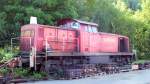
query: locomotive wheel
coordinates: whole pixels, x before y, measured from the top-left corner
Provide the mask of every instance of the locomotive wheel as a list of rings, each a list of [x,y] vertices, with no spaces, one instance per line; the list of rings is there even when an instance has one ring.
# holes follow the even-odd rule
[[[51,65],[50,61],[46,61],[48,62],[45,62],[45,71],[49,74],[47,75],[51,75],[52,71],[53,71]],[[55,70],[54,69],[54,71],[55,71]]]
[[[65,75],[63,73],[65,72],[63,70],[59,65],[55,64],[51,64],[50,60],[49,62],[48,60],[45,64],[45,70],[49,77],[56,78],[56,79],[61,78]]]

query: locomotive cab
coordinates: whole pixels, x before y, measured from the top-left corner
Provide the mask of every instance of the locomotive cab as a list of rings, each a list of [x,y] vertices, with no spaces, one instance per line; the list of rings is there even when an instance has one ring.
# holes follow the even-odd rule
[[[98,28],[98,24],[90,22],[87,22],[75,19],[65,18],[67,19],[62,19],[57,22],[57,26],[58,26],[62,28],[71,29],[75,29],[80,31],[91,32],[97,33],[98,31],[97,26]]]

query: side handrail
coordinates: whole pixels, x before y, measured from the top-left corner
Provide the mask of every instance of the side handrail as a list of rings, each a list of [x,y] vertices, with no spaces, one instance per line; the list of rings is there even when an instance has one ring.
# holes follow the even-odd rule
[[[16,44],[12,42],[14,41],[12,40],[15,40],[19,39],[20,42],[21,38],[25,38],[29,39],[29,43],[30,49],[32,47],[31,44],[31,37],[14,37],[16,38],[11,38],[11,53],[13,50],[13,44]]]

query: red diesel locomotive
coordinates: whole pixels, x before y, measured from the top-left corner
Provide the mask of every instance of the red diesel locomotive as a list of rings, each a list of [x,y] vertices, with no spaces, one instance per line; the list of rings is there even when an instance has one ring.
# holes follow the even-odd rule
[[[79,77],[88,76],[95,73],[101,72],[112,71],[116,71],[121,70],[117,67],[122,67],[122,66],[130,64],[134,58],[132,53],[130,52],[129,47],[129,38],[125,36],[115,34],[100,32],[98,32],[98,28],[97,30],[98,25],[94,23],[82,21],[75,19],[66,18],[58,21],[57,24],[58,27],[54,26],[43,25],[37,24],[29,24],[22,27],[21,30],[20,48],[22,53],[21,56],[23,59],[22,64],[26,64],[30,62],[30,65],[31,65],[37,69],[41,69],[40,70],[44,68],[51,75],[58,72],[55,71],[63,71],[64,74],[65,72],[65,77],[74,78]],[[107,70],[106,66],[109,66],[110,63],[115,69]],[[30,61],[29,60],[30,57]]]
[[[42,52],[45,48],[47,43],[47,49],[48,47],[49,51],[60,52],[74,52],[87,53],[85,52],[92,53],[101,53],[108,52],[112,53],[125,52],[129,53],[129,41],[128,37],[115,34],[106,33],[100,32],[98,32],[97,27],[98,25],[94,23],[85,22],[73,19],[63,19],[58,22],[59,27],[49,26],[45,25],[33,24],[26,25],[21,28],[21,37],[23,37],[21,40],[21,51],[26,51],[30,50],[30,44],[26,40],[32,39],[31,42],[32,45],[31,46],[36,46],[38,52]]]

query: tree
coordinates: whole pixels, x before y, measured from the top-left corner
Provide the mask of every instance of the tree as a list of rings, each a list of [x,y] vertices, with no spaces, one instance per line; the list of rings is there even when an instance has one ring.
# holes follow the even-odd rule
[[[38,19],[38,23],[40,24],[55,25],[56,21],[62,18],[78,18],[85,21],[94,22],[99,24],[99,30],[103,32],[107,32],[124,35],[128,36],[130,39],[131,44],[131,48],[137,49],[139,57],[142,58],[142,56],[148,56],[147,52],[149,52],[150,48],[150,39],[149,41],[150,35],[150,1],[148,0],[0,0],[0,6],[1,4],[0,13],[0,42],[3,41],[10,41],[10,38],[14,37],[19,36],[20,32],[20,28],[21,26],[29,23],[29,20],[30,16],[36,16]]]
[[[63,18],[70,17],[74,18],[78,16],[77,12],[76,11],[77,9],[75,7],[75,0],[41,0],[2,0],[0,1],[2,5],[1,6],[0,17],[2,17],[0,21],[0,30],[1,28],[0,35],[0,40],[10,41],[10,38],[19,36],[20,32],[20,28],[21,26],[29,23],[30,16],[36,16],[38,19],[38,23],[41,24],[54,25],[56,20]]]

